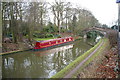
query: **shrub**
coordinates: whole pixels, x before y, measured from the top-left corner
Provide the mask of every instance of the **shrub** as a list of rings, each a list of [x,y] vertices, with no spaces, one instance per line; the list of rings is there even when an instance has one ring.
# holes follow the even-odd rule
[[[34,32],[33,37],[40,38],[45,38],[45,34],[39,33],[35,33]]]
[[[46,36],[46,38],[50,37],[54,37],[53,34],[46,34],[45,38]]]
[[[59,34],[55,34],[54,37],[59,38],[61,38],[61,35]]]

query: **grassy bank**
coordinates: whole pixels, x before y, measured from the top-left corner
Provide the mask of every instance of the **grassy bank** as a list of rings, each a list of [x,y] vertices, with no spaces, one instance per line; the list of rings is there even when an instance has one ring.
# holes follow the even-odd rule
[[[102,40],[106,40],[105,39],[101,39],[95,46],[82,55],[75,60],[66,67],[59,72],[55,75],[50,78],[63,78],[67,73],[68,75],[69,71],[73,69],[81,62],[92,52],[101,44]],[[90,62],[92,60],[87,61]],[[88,64],[87,62],[86,64]]]
[[[48,38],[34,38],[34,40],[39,41],[45,40],[56,39],[54,37],[50,37]]]

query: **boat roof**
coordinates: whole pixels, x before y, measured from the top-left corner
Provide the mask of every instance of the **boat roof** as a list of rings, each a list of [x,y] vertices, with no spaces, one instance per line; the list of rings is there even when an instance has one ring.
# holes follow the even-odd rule
[[[67,38],[71,38],[69,37],[63,37],[65,38],[60,38],[47,40],[43,41],[38,41],[36,42],[41,42],[42,43],[51,41],[63,39]]]

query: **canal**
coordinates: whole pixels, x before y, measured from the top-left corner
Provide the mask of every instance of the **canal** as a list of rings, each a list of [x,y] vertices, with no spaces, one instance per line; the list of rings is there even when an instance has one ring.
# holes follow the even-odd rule
[[[58,72],[65,67],[74,60],[88,50],[92,47],[94,47],[88,44],[89,43],[96,45],[94,44],[96,44],[95,39],[82,39],[84,40],[79,40],[74,42],[74,43],[60,47],[44,51],[36,51],[38,52],[30,51],[23,52],[7,55],[2,56],[2,77],[5,78],[49,78]]]

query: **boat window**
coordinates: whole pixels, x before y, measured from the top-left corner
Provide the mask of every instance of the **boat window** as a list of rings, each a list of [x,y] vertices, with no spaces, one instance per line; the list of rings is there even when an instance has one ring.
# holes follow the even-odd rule
[[[69,38],[67,38],[66,41],[69,41]]]
[[[63,41],[66,42],[66,40]]]
[[[62,40],[59,41],[62,42]]]
[[[56,44],[58,44],[58,41],[56,41]]]

